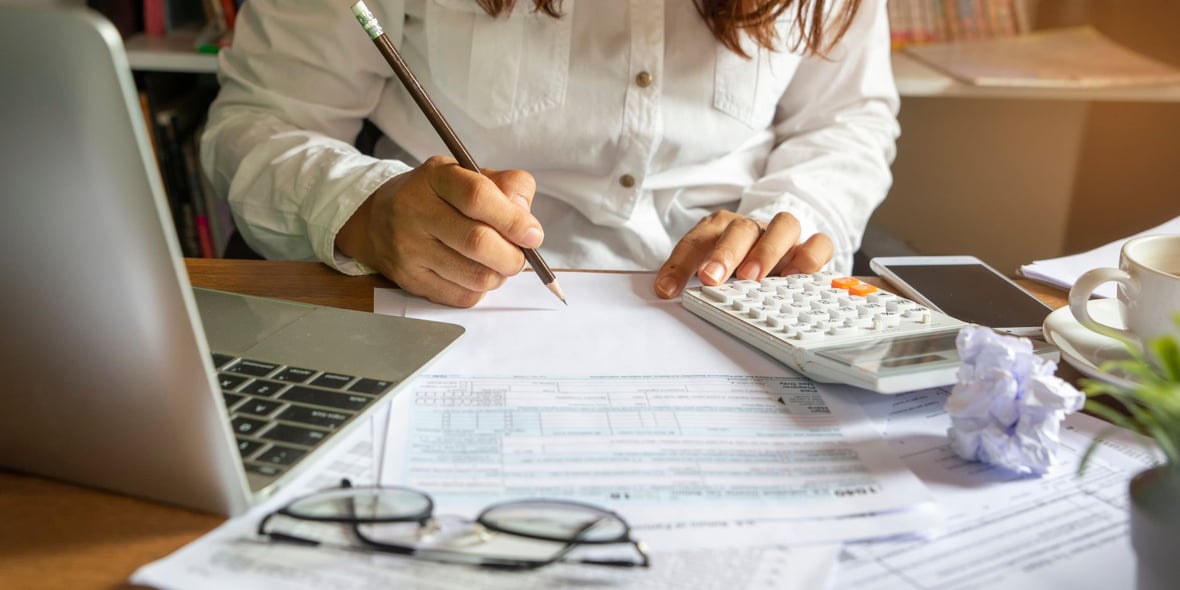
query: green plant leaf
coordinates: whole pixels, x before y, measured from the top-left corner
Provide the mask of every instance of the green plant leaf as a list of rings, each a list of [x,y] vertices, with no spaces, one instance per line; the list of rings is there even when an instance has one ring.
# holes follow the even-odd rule
[[[1084,378],[1078,381],[1087,397],[1086,411],[1115,425],[1140,433],[1153,439],[1172,465],[1180,469],[1180,344],[1174,336],[1164,336],[1153,340],[1142,349],[1130,342],[1122,342],[1128,354],[1128,359],[1104,362],[1099,370],[1121,379],[1107,380]],[[1096,439],[1084,454],[1078,472],[1082,472],[1097,444],[1110,434],[1106,433]],[[1172,317],[1180,327],[1180,311]]]

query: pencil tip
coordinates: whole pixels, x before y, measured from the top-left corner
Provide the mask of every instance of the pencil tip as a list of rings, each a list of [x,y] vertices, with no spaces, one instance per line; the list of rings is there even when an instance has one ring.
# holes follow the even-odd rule
[[[556,280],[555,280],[545,285],[564,305],[568,306],[566,299]]]

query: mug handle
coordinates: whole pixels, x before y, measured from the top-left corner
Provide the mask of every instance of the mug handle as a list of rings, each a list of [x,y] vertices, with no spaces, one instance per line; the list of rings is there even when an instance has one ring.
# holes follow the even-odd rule
[[[1130,293],[1135,291],[1135,285],[1130,275],[1121,269],[1109,268],[1098,268],[1087,271],[1080,276],[1069,291],[1069,307],[1074,317],[1080,324],[1097,333],[1129,343],[1136,343],[1137,339],[1129,330],[1119,328],[1097,321],[1091,317],[1088,307],[1088,302],[1094,290],[1104,283],[1113,281],[1121,284]]]

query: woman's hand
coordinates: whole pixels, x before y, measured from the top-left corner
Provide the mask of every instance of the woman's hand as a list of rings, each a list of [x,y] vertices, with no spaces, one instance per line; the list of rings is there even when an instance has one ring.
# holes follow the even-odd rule
[[[800,224],[794,216],[786,212],[779,213],[765,226],[754,220],[729,211],[718,211],[704,218],[680,240],[658,273],[655,282],[655,291],[662,299],[678,296],[695,272],[704,285],[719,285],[734,275],[740,279],[760,280],[766,276],[817,272],[831,259],[834,249],[831,239],[823,234],[816,234],[799,244]]]
[[[520,272],[526,264],[520,247],[537,248],[544,237],[540,223],[529,212],[536,188],[533,176],[521,170],[485,170],[483,175],[461,168],[453,158],[436,156],[409,172],[392,179],[376,190],[339,231],[335,244],[343,253],[380,272],[410,293],[426,297],[433,302],[459,307],[472,307],[489,291],[502,285],[507,278]]]

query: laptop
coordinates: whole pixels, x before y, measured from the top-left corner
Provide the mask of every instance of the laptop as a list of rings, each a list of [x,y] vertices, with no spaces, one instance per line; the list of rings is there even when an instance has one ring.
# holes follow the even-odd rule
[[[368,416],[448,348],[464,331],[458,326],[191,288],[120,35],[109,21],[86,9],[0,7],[0,195],[0,380],[0,466],[213,513],[236,515],[277,490],[352,429],[369,423]]]

